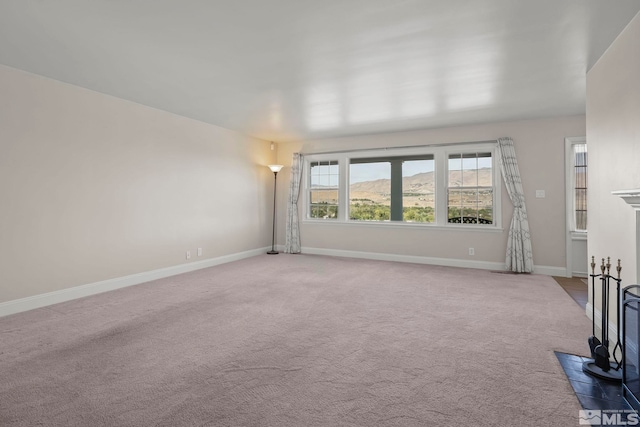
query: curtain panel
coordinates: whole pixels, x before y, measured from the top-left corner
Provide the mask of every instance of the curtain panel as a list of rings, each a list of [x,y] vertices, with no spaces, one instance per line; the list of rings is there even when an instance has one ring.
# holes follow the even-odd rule
[[[513,141],[511,138],[499,138],[498,142],[501,170],[510,199],[514,207],[513,215],[508,236],[506,256],[506,268],[511,271],[521,273],[532,273],[534,269],[531,240],[525,202],[525,198],[515,152]]]
[[[286,226],[285,245],[284,252],[293,254],[301,252],[301,245],[299,224],[298,211],[298,204],[303,165],[303,155],[299,153],[294,153],[292,161],[290,178],[289,193],[287,204]]]

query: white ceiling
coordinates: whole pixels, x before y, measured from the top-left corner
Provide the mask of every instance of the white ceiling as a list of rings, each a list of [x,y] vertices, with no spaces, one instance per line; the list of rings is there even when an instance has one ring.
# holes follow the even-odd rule
[[[482,122],[585,113],[586,72],[640,9],[639,0],[91,0],[0,0],[0,63],[17,68],[269,140],[285,141],[436,127]]]

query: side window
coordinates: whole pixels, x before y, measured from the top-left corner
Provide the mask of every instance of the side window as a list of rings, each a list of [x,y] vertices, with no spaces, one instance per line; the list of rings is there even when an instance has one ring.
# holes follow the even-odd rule
[[[486,224],[493,224],[494,191],[493,182],[493,161],[491,152],[482,153],[457,153],[448,155],[447,210],[449,223]]]
[[[338,215],[339,205],[339,173],[338,160],[334,161],[326,161],[310,162],[309,166],[309,217],[316,219],[336,219]]]
[[[572,144],[573,162],[573,179],[574,201],[574,210],[575,230],[571,231],[587,231],[587,144]]]

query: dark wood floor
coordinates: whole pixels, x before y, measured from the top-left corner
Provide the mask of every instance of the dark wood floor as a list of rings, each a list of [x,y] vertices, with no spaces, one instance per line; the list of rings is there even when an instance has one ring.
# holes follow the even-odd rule
[[[573,278],[559,277],[555,276],[553,277],[560,286],[583,308],[585,308],[588,301],[588,290],[587,283],[580,278]]]

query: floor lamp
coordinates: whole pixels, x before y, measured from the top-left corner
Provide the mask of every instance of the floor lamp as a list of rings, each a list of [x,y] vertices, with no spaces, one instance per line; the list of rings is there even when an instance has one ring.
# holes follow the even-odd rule
[[[274,191],[273,214],[272,238],[272,245],[271,250],[266,253],[272,255],[280,253],[275,249],[275,236],[276,214],[276,196],[277,178],[277,174],[283,167],[283,165],[268,165],[268,166],[274,174]]]

